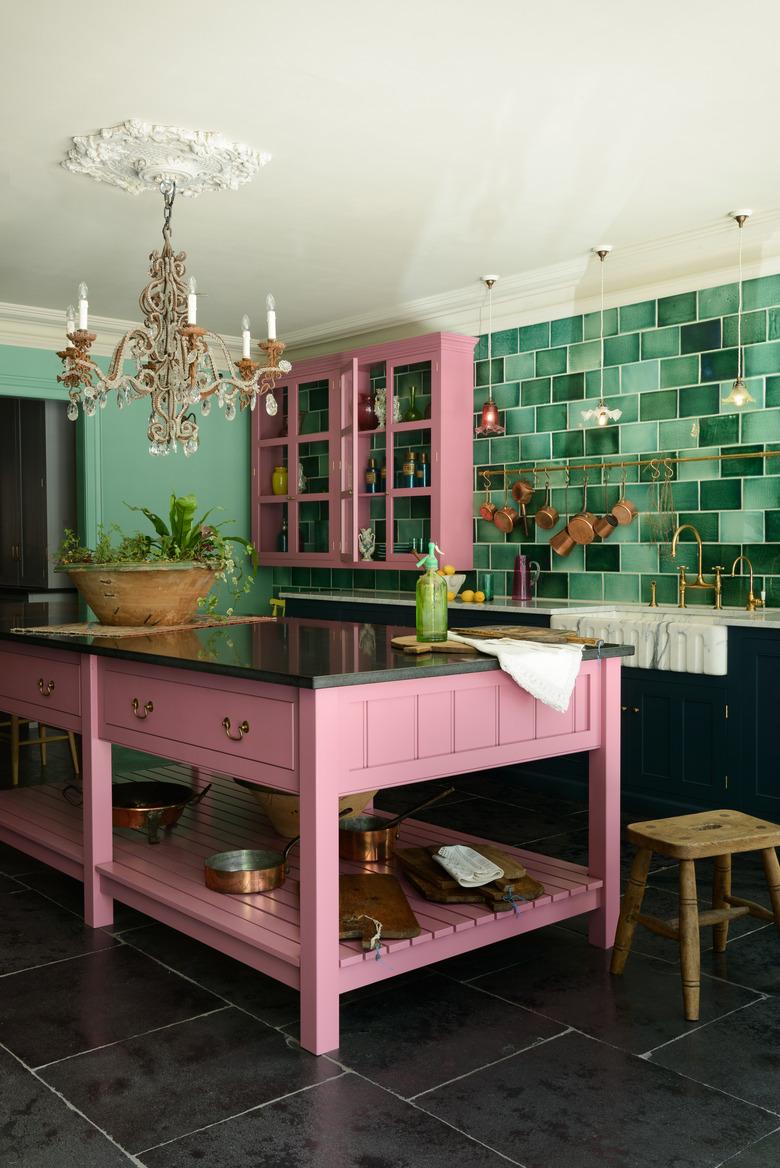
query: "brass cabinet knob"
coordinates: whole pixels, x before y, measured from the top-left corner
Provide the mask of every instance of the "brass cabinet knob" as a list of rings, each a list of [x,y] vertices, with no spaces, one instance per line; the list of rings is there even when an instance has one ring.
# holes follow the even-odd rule
[[[152,701],[146,701],[143,706],[143,713],[139,713],[140,703],[137,698],[132,698],[132,713],[140,720],[144,720],[154,711],[154,706]]]
[[[52,679],[48,683],[44,683],[44,678],[39,678],[37,684],[39,691],[43,696],[48,698],[55,689],[55,684]]]
[[[633,706],[621,705],[621,713],[630,712],[634,714],[640,714],[640,707]]]
[[[240,741],[245,735],[249,733],[250,727],[248,721],[244,720],[237,726],[237,734],[231,734],[231,722],[230,718],[226,716],[222,721],[222,725],[225,731],[227,737],[233,741]]]

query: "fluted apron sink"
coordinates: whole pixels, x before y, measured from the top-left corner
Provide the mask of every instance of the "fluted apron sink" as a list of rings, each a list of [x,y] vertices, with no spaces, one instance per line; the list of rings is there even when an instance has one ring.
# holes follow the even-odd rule
[[[704,615],[690,618],[666,614],[638,614],[617,612],[586,615],[559,613],[551,617],[551,627],[573,629],[583,636],[594,637],[607,642],[634,646],[635,654],[626,663],[632,667],[712,675],[725,675],[727,671],[727,628]]]

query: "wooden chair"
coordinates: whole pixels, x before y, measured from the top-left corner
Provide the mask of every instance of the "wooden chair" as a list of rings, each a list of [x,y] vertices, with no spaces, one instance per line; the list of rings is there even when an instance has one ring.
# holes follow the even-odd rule
[[[621,908],[610,971],[617,976],[623,972],[630,950],[636,925],[641,924],[653,932],[679,942],[685,1018],[694,1022],[699,1016],[700,978],[700,954],[699,931],[700,927],[713,926],[713,950],[722,953],[726,948],[729,924],[732,919],[748,914],[763,920],[773,921],[780,932],[780,867],[775,849],[780,842],[780,826],[733,810],[717,810],[631,824],[627,830],[628,837],[637,847]],[[644,914],[641,910],[651,858],[654,851],[679,862],[679,916],[667,921]],[[773,911],[731,893],[731,855],[753,851],[761,852]],[[711,909],[698,913],[695,860],[715,857]]]
[[[28,721],[12,714],[8,719],[0,723],[0,736],[10,741],[12,785],[18,785],[19,779],[20,747],[31,745],[39,745],[41,765],[46,767],[48,745],[55,742],[68,741],[74,773],[79,776],[80,768],[74,732],[68,731],[60,734],[48,735],[46,726],[39,723],[39,736],[22,738],[20,734],[22,726],[28,725]]]

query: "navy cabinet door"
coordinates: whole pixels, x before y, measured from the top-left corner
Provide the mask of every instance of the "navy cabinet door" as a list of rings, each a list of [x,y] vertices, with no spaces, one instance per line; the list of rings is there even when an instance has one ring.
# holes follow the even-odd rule
[[[731,805],[760,817],[780,822],[780,747],[778,743],[778,722],[780,718],[780,632],[729,628],[730,727],[731,771],[729,789]]]

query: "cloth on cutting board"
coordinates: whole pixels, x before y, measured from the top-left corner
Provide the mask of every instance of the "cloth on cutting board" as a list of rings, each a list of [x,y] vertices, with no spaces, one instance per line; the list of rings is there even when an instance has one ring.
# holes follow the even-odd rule
[[[441,846],[432,856],[462,887],[479,887],[502,877],[504,870],[475,850],[465,845]]]
[[[502,670],[508,673],[518,685],[536,698],[559,712],[566,712],[580,668],[584,644],[548,645],[502,638],[473,639],[449,632],[449,639],[465,643],[485,653],[496,657]]]

